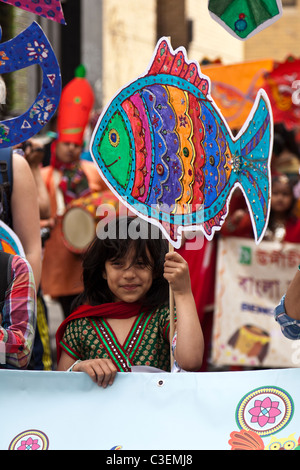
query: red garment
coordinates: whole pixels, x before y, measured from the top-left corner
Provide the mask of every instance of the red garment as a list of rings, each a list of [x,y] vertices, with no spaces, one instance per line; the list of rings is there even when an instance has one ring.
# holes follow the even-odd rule
[[[121,302],[117,302],[107,303],[95,306],[85,305],[80,306],[65,319],[61,324],[58,329],[56,334],[57,356],[57,361],[59,361],[60,356],[61,352],[60,341],[62,340],[64,332],[68,323],[73,320],[81,318],[92,317],[100,317],[122,319],[129,318],[135,316],[139,314],[141,310],[141,303],[128,303],[120,301]]]
[[[287,220],[286,225],[286,232],[285,236],[284,241],[292,243],[300,243],[300,221],[297,217],[293,216]]]

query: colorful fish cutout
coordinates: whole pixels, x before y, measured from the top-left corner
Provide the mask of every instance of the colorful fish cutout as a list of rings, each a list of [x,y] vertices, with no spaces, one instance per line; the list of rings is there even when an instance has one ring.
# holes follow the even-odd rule
[[[252,219],[255,238],[258,243],[263,236],[269,216],[270,182],[270,162],[273,136],[272,115],[268,98],[264,90],[259,90],[249,118],[235,138],[210,95],[210,79],[201,74],[199,63],[187,61],[185,48],[173,51],[167,38],[161,38],[158,43],[149,69],[146,74],[121,89],[103,111],[94,130],[90,147],[91,153],[101,175],[111,189],[123,203],[139,216],[160,227],[175,249],[180,246],[182,231],[201,229],[209,241],[220,228],[228,211],[229,200],[234,189],[238,186],[243,190]]]
[[[0,148],[9,147],[13,146],[25,141],[40,131],[51,118],[55,112],[59,103],[61,92],[61,78],[60,69],[54,52],[41,27],[34,21],[27,29],[14,38],[0,45],[0,74],[10,73],[36,64],[41,67],[43,74],[42,88],[36,99],[29,109],[23,114],[17,117],[0,122]]]
[[[0,0],[4,3],[12,5],[35,14],[60,23],[62,24],[66,24],[60,0]]]
[[[256,34],[278,20],[282,15],[282,4],[281,0],[209,0],[208,10],[209,9],[210,16],[236,38],[243,40],[247,39]]]

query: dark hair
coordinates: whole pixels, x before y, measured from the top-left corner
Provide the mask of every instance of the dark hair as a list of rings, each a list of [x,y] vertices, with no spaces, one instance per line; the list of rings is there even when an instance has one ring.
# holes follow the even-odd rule
[[[120,217],[109,222],[92,242],[84,256],[83,261],[83,276],[84,292],[77,297],[72,306],[72,310],[83,304],[98,305],[105,303],[113,302],[113,296],[103,276],[106,261],[111,260],[118,260],[124,258],[130,249],[134,246],[135,254],[133,262],[141,258],[145,264],[153,269],[153,283],[143,303],[143,307],[157,307],[167,302],[169,293],[169,284],[163,276],[165,256],[168,250],[168,244],[158,229],[155,232],[155,237],[151,239],[151,225],[137,217]],[[133,238],[129,236],[130,231],[140,235]],[[147,252],[147,248],[150,255],[150,260]]]

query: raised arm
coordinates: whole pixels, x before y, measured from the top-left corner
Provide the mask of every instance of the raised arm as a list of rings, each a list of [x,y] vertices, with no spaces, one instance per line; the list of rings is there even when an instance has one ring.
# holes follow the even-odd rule
[[[24,249],[26,257],[32,268],[36,286],[39,286],[41,273],[41,243],[38,200],[36,185],[30,168],[25,158],[14,153],[13,156],[13,188],[11,200],[11,204],[13,220],[13,229],[20,239]]]
[[[179,366],[186,371],[196,371],[200,369],[203,360],[204,342],[202,330],[199,319],[194,299],[192,292],[188,265],[181,255],[176,252],[170,252],[166,255],[164,275],[171,287],[174,294],[174,299],[176,307],[176,322],[177,338],[176,347],[174,355]]]
[[[285,300],[285,310],[288,316],[296,320],[300,320],[300,271],[298,271],[295,276],[288,288],[286,293]]]

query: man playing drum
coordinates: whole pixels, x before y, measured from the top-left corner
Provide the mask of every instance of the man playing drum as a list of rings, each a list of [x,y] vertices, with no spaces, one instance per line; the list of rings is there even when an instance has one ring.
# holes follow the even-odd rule
[[[93,89],[84,77],[75,77],[63,90],[58,111],[57,128],[58,139],[52,143],[50,165],[42,169],[43,178],[49,193],[51,204],[51,217],[46,224],[51,230],[50,238],[45,243],[41,282],[43,293],[50,296],[60,302],[65,316],[68,315],[71,303],[74,297],[82,291],[81,269],[81,256],[69,250],[64,242],[62,231],[62,221],[67,207],[72,201],[89,195],[93,192],[109,191],[98,172],[94,163],[80,158],[82,152],[84,133],[94,101]],[[109,192],[113,200],[113,195]]]

